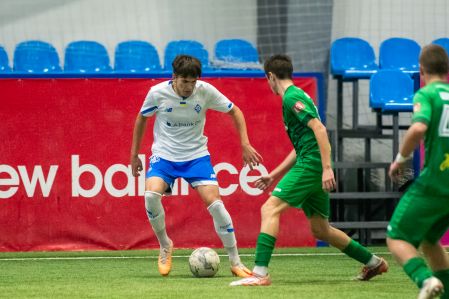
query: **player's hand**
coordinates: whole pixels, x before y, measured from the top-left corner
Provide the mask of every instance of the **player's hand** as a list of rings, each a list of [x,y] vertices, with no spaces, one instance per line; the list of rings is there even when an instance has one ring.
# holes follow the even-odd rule
[[[263,160],[262,156],[249,144],[242,146],[242,152],[243,156],[244,166],[248,165],[252,171],[254,166],[258,166]]]
[[[391,163],[388,173],[393,182],[398,182],[399,178],[403,175],[403,164],[401,164],[395,161]]]
[[[334,175],[332,168],[328,168],[323,170],[322,179],[322,189],[327,192],[329,192],[335,189],[336,187],[336,183]]]
[[[259,178],[255,181],[255,185],[258,189],[263,190],[265,190],[273,183],[274,179],[269,175],[265,176],[263,176]]]
[[[131,157],[131,164],[132,174],[135,178],[136,177],[140,176],[140,171],[144,170],[143,169],[142,163],[138,156],[135,156]]]

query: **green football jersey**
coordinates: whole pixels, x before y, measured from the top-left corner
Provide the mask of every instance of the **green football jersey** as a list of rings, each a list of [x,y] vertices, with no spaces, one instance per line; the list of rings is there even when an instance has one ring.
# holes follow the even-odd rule
[[[304,159],[306,157],[311,155],[315,157],[320,157],[319,149],[316,138],[313,131],[306,125],[311,119],[320,117],[312,99],[301,89],[293,85],[288,87],[283,97],[283,118],[287,133],[295,149],[298,158]]]
[[[414,112],[412,121],[425,123],[428,127],[424,138],[425,150],[425,160],[424,167],[417,182],[419,184],[425,185],[433,195],[449,195],[449,84],[440,82],[434,82],[420,89],[416,94],[414,98]]]

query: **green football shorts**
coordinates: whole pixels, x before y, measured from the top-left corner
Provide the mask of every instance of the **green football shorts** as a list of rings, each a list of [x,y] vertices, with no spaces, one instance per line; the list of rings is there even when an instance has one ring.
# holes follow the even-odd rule
[[[397,239],[406,241],[418,248],[422,241],[426,241],[432,244],[436,244],[442,237],[449,228],[449,198],[433,196],[429,192],[425,192],[425,187],[415,182],[402,197],[394,212],[387,230],[387,236],[392,239]]]
[[[286,202],[292,207],[301,208],[309,219],[313,215],[320,215],[325,218],[329,218],[330,209],[329,205],[329,194],[322,189],[322,167],[320,159],[310,159],[303,161],[298,161],[280,181],[274,189],[272,195],[277,197]]]

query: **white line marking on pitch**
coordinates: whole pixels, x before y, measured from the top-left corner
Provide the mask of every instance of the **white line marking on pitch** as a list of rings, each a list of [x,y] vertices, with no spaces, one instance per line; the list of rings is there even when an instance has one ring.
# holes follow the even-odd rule
[[[159,256],[109,256],[111,257],[103,256],[84,256],[79,257],[35,257],[13,258],[0,258],[0,261],[25,261],[54,260],[91,260],[114,259],[157,259]],[[343,253],[275,253],[271,256],[341,256],[346,255]],[[187,258],[191,255],[173,255],[172,258]],[[391,254],[388,252],[376,252],[375,254],[387,255]],[[253,254],[240,254],[240,256],[249,257],[255,256]],[[220,254],[219,257],[227,257],[227,255]]]

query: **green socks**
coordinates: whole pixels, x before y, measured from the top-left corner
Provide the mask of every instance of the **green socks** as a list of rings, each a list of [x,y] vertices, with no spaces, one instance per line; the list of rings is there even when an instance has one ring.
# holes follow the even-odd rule
[[[272,254],[273,251],[275,246],[276,238],[268,234],[264,233],[260,233],[257,240],[256,250],[255,257],[255,263],[257,266],[261,266],[268,267]]]
[[[449,269],[444,270],[438,271],[437,271],[433,273],[436,278],[437,278],[443,283],[445,291],[441,297],[439,298],[444,299],[449,299]]]
[[[342,252],[346,254],[348,256],[356,260],[365,265],[370,261],[373,256],[374,255],[370,252],[363,246],[357,242],[353,240],[351,240],[347,247],[342,250]]]
[[[433,276],[432,272],[430,271],[425,262],[423,258],[419,257],[414,257],[407,261],[403,266],[403,268],[405,272],[420,289],[423,285],[423,281],[432,276]]]

